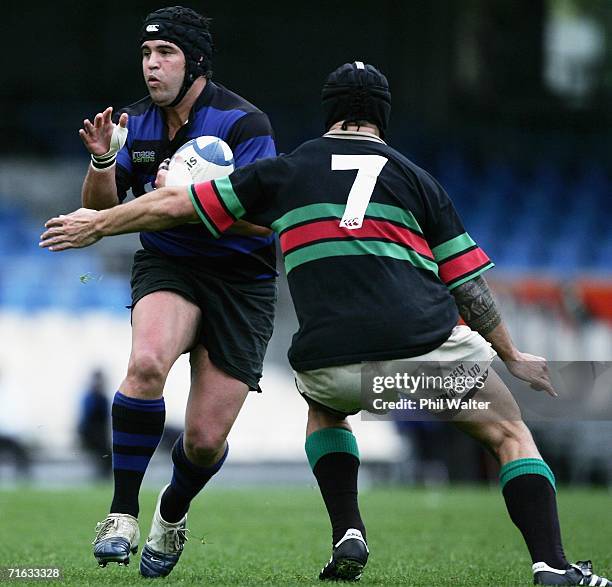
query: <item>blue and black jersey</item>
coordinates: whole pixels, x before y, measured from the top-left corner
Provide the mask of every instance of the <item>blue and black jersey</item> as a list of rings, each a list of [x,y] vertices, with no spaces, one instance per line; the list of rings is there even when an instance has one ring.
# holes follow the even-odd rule
[[[248,101],[220,85],[209,80],[195,103],[188,120],[171,141],[168,136],[164,111],[147,97],[119,111],[117,117],[124,111],[129,114],[127,143],[117,156],[116,179],[119,200],[123,202],[129,190],[137,197],[152,189],[159,165],[166,158],[170,157],[190,139],[206,135],[219,137],[225,141],[233,151],[236,169],[258,159],[275,156],[276,152],[272,129],[268,117]],[[200,224],[189,224],[163,231],[141,233],[140,238],[143,247],[147,250],[166,255],[195,258],[199,267],[231,280],[267,279],[276,276],[274,237],[248,237],[229,234],[214,240]]]

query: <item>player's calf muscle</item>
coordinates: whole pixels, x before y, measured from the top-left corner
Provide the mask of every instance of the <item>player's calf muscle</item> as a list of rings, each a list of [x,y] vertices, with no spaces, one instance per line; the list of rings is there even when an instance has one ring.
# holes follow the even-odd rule
[[[495,448],[498,459],[501,464],[523,458],[540,458],[539,452],[534,442],[530,432],[524,422],[520,421],[515,421],[511,422],[498,422],[500,440]]]
[[[522,458],[540,458],[539,453],[530,432],[525,423],[520,421],[499,421],[473,422],[467,425],[457,424],[460,428],[482,443],[501,464]]]
[[[347,419],[342,417],[327,410],[323,406],[319,406],[309,403],[306,435],[309,435],[314,432],[324,428],[343,428],[352,431],[351,427]]]

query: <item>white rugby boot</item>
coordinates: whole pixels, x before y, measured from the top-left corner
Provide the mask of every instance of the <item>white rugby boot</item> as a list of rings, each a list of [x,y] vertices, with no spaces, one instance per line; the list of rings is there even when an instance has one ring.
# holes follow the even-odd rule
[[[110,513],[103,521],[98,523],[96,527],[96,535],[92,544],[94,545],[93,553],[100,566],[104,567],[110,562],[114,562],[125,565],[129,564],[129,556],[137,552],[140,535],[138,521],[136,518],[128,514]]]
[[[164,577],[170,574],[180,557],[187,539],[187,532],[186,525],[187,515],[175,523],[166,522],[161,516],[160,509],[161,499],[167,487],[167,484],[159,494],[153,518],[151,529],[141,554],[140,569],[140,574],[146,578]]]

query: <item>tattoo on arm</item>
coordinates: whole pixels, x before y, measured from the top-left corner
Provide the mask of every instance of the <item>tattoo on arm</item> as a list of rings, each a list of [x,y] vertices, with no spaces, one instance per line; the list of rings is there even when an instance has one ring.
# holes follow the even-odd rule
[[[486,335],[501,323],[501,316],[494,299],[492,293],[485,280],[481,275],[460,285],[451,291],[454,296],[459,312],[461,316],[468,326],[482,335]]]

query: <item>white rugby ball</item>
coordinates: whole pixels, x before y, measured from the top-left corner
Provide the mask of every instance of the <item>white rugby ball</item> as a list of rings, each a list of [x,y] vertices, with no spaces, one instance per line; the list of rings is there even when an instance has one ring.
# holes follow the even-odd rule
[[[179,148],[171,159],[166,180],[166,186],[183,186],[226,177],[234,170],[234,160],[231,148],[220,138],[212,136],[201,136],[189,141]]]

